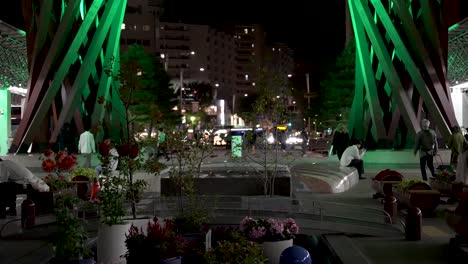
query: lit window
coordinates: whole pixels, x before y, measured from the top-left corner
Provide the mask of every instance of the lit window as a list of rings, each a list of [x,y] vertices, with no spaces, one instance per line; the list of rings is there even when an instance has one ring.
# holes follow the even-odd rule
[[[245,80],[248,80],[249,78],[248,74],[245,75]]]
[[[135,30],[137,30],[137,25],[133,25],[133,30],[137,31]]]
[[[248,34],[249,32],[247,28],[245,28],[244,31],[245,34]]]
[[[142,29],[144,30],[142,31],[150,31],[150,29],[151,29],[149,25],[143,25]]]
[[[275,51],[275,48],[272,48],[273,51]]]
[[[125,30],[126,28],[126,27],[125,23],[122,23],[121,28],[121,30]]]
[[[252,86],[255,86],[256,85],[254,81],[252,84]]]
[[[254,46],[256,45],[252,44],[252,48],[256,47]]]
[[[253,32],[256,30],[253,28],[250,30]]]

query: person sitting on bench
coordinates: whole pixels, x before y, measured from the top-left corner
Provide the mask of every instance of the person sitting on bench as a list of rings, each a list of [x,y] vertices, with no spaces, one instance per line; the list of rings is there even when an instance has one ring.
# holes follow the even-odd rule
[[[9,160],[2,160],[0,157],[0,218],[5,218],[7,214],[15,216],[16,214],[16,191],[19,185],[23,186],[27,184],[30,184],[32,188],[40,192],[48,192],[50,188],[44,181],[37,177],[33,175],[31,171],[22,165],[16,162]],[[8,207],[8,210],[5,209]]]

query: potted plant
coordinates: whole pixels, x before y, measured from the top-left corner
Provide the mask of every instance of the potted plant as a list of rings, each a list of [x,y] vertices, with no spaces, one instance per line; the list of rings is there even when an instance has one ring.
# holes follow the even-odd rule
[[[64,264],[68,263],[81,264],[91,264],[95,263],[94,258],[86,243],[87,239],[87,235],[85,231],[83,220],[78,217],[77,212],[77,206],[81,201],[72,193],[62,193],[56,197],[55,204],[55,212],[57,228],[52,237],[52,241],[54,252],[54,257],[50,263],[57,264]]]
[[[265,256],[269,259],[269,263],[277,264],[279,261],[280,255],[283,250],[293,245],[294,234],[299,233],[299,228],[294,219],[290,218],[284,219],[285,220],[271,218],[267,219],[256,219],[249,217],[245,217],[240,224],[240,229],[244,236],[249,240],[261,243],[263,250]]]
[[[231,232],[229,240],[224,240],[218,241],[216,245],[205,253],[205,259],[207,263],[228,263],[249,264],[253,263],[258,264],[268,263],[266,258],[263,254],[261,246],[257,243],[248,240],[237,232]]]
[[[50,187],[48,192],[31,192],[31,199],[36,203],[36,214],[47,213],[52,213],[54,206],[54,196],[63,191],[73,187],[68,176],[68,172],[76,166],[77,162],[76,156],[68,154],[66,151],[60,151],[55,154],[52,150],[48,149],[38,158],[42,161],[41,166],[44,172],[48,173],[43,179],[46,184]]]
[[[132,225],[126,237],[125,244],[127,249],[125,256],[128,264],[136,263],[153,263],[172,264],[181,263],[181,258],[185,251],[187,246],[187,241],[180,235],[175,232],[172,220],[166,219],[162,225],[156,217],[152,222],[148,221],[146,232],[143,231],[143,228]]]
[[[450,193],[452,192],[452,184],[455,180],[456,178],[456,174],[452,167],[448,166],[449,167],[444,167],[444,169],[438,170],[434,176],[430,178],[430,184],[432,188],[441,191],[439,192]]]
[[[73,178],[77,176],[84,176],[88,178],[90,180],[88,181],[93,181],[97,176],[96,170],[91,168],[76,167],[78,168],[74,168],[70,173],[70,177]]]

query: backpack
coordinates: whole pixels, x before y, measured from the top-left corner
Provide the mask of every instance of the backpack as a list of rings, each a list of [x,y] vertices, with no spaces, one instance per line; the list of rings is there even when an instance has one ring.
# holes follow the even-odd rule
[[[419,140],[420,145],[420,149],[425,152],[433,150],[434,143],[434,139],[433,135],[430,130],[423,130],[420,136],[420,142]]]

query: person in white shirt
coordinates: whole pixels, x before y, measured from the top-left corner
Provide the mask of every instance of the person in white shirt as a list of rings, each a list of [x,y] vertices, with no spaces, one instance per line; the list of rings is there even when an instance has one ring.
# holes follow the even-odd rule
[[[362,141],[360,140],[355,140],[351,146],[347,147],[343,153],[341,158],[340,161],[340,166],[345,167],[353,167],[357,169],[359,177],[359,179],[365,179],[364,175],[363,177],[364,171],[364,163],[362,159],[366,151],[366,149],[364,149],[360,151],[360,149],[362,145]]]
[[[79,153],[83,154],[84,158],[84,162],[83,167],[87,168],[91,168],[91,164],[92,154],[96,152],[95,147],[95,143],[94,136],[90,131],[89,133],[89,129],[85,129],[87,130],[81,134],[80,137],[79,141],[78,148]]]

